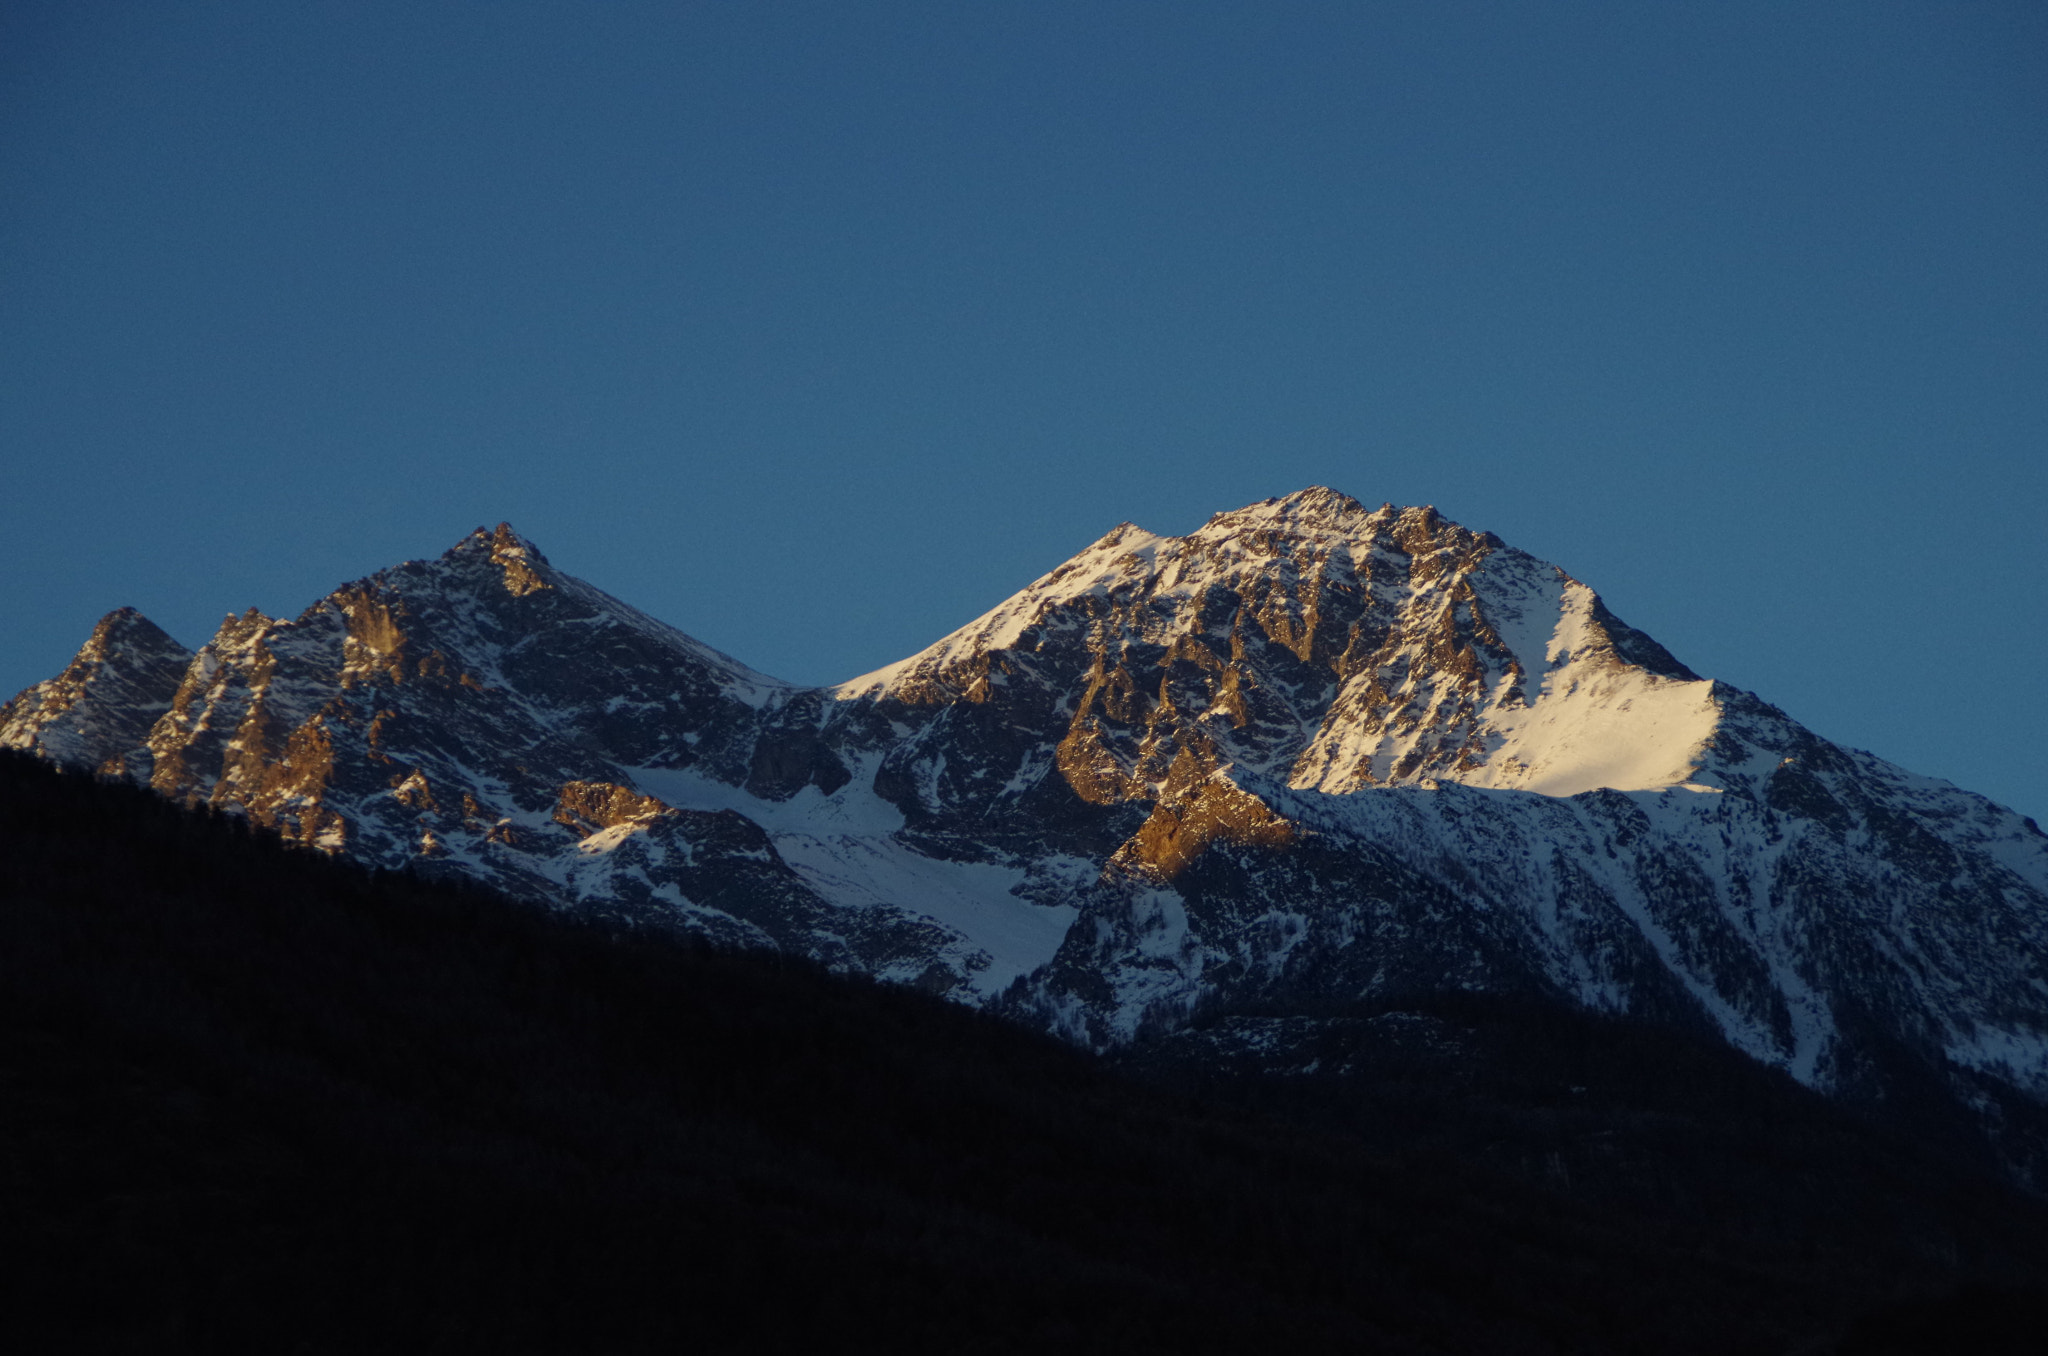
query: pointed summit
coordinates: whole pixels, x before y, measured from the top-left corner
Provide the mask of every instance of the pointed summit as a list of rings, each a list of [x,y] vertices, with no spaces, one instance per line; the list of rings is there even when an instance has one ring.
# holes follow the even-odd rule
[[[122,773],[124,756],[140,747],[152,724],[168,709],[193,654],[132,607],[121,607],[103,616],[67,668],[55,678],[25,690],[0,708],[0,746],[30,750],[66,766]]]
[[[480,584],[487,578],[519,598],[553,587],[557,573],[537,546],[514,529],[508,522],[500,522],[495,528],[477,527],[442,555],[436,564],[454,571],[450,578],[467,577]]]
[[[1186,749],[1205,767],[1234,766],[1296,787],[1341,792],[1377,785],[1448,781],[1570,795],[1604,786],[1632,791],[1686,783],[1718,717],[1709,686],[1610,614],[1591,591],[1554,567],[1443,517],[1433,506],[1367,508],[1353,497],[1319,486],[1216,515],[1189,537],[1163,538],[1125,524],[991,612],[916,656],[839,688],[841,696],[872,694],[920,706],[958,701],[1031,700],[1070,714],[1057,738],[1083,796],[1147,796]],[[1018,689],[1048,687],[1025,700]]]
[[[1268,528],[1339,531],[1361,527],[1375,515],[1356,499],[1325,486],[1312,486],[1286,495],[1213,515],[1201,530],[1201,534]]]
[[[548,566],[545,556],[527,540],[515,532],[508,523],[500,522],[491,538],[491,557],[503,570],[505,587],[516,596],[524,596],[551,586],[536,569],[547,570]]]
[[[509,522],[501,521],[490,534],[494,554],[512,554],[546,564],[545,558],[531,541],[515,530]]]
[[[545,559],[532,541],[519,532],[507,521],[501,521],[495,527],[479,526],[468,533],[447,551],[443,553],[444,558],[481,551],[488,552],[505,551],[520,554],[545,563]]]

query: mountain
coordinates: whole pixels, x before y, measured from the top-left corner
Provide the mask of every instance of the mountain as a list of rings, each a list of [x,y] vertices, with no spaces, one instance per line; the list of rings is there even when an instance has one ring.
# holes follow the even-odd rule
[[[109,616],[66,672],[0,708],[0,743],[248,816],[294,840],[368,864],[468,880],[600,919],[786,951],[979,1005],[1093,1048],[1149,1052],[1161,1062],[1324,1074],[1401,1055],[1424,1033],[1447,1061],[1482,1057],[1430,1007],[1446,995],[1485,994],[1707,1034],[1807,1085],[1992,1154],[2027,1181],[2048,1181],[2048,836],[1991,801],[1823,740],[1759,697],[1698,676],[1561,570],[1422,508],[1380,508],[1317,488],[1217,516],[1188,537],[1163,538],[1125,524],[978,620],[904,661],[827,690],[770,680],[559,570],[507,526],[341,588],[291,621],[245,613],[190,657],[132,612]]]

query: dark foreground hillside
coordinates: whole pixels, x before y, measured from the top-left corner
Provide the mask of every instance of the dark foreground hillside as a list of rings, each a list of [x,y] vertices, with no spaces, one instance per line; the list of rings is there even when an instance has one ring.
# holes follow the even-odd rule
[[[1531,1352],[1827,1351],[1855,1317],[1899,1301],[1844,1348],[1875,1350],[1919,1324],[1950,1337],[2034,1319],[2027,1290],[2048,1273],[2048,1216],[1987,1180],[1859,1128],[1801,1092],[1713,1065],[1723,1091],[1657,1036],[1457,1011],[1434,1019],[1473,1033],[1453,1075],[1380,1041],[1351,1080],[1278,1084],[1155,1051],[1145,1082],[983,1017],[915,995],[661,938],[615,938],[491,898],[358,871],[157,800],[8,755],[0,766],[0,1242],[8,1252],[4,1329],[12,1350],[596,1352],[872,1347],[959,1352],[1057,1349]]]

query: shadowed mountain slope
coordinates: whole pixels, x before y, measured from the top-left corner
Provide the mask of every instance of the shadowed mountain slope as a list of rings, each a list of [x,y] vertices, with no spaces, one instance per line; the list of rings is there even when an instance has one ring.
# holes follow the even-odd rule
[[[1135,1082],[1068,1048],[951,1004],[757,954],[721,954],[664,933],[616,933],[491,897],[289,851],[241,822],[0,755],[0,1145],[13,1338],[35,1350],[640,1351],[691,1343],[735,1351],[874,1342],[909,1351],[1240,1349],[1421,1352],[1814,1351],[1875,1303],[1974,1281],[2013,1306],[2048,1273],[2040,1207],[1847,1117],[1821,1098],[1710,1042],[1675,1042],[1642,1025],[1521,1011],[1504,1028],[1482,1008],[1441,1012],[1421,1040],[1522,1041],[1514,1077],[1443,1078],[1387,1056],[1336,1095],[1301,1079],[1233,1088],[1235,1070],[1202,1057],[1199,1096]]]

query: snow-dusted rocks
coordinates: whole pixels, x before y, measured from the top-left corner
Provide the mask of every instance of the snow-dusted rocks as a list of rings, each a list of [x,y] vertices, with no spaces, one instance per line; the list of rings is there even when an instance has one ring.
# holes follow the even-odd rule
[[[56,763],[122,775],[134,773],[124,760],[139,750],[155,722],[166,712],[193,657],[190,652],[133,609],[123,607],[103,617],[77,655],[60,675],[23,691],[0,708],[0,746],[31,750]]]
[[[828,690],[798,689],[765,677],[563,573],[506,526],[338,590],[290,622],[247,613],[190,656],[132,612],[108,617],[66,673],[19,696],[0,713],[0,742],[246,813],[295,839],[376,864],[471,877],[552,905],[789,951],[984,1004],[1098,1047],[1242,1014],[1330,1014],[1450,989],[1505,991],[1706,1029],[1812,1086],[1873,1100],[1930,1085],[2038,1177],[2048,1080],[2048,837],[1991,802],[1821,740],[1754,696],[1698,677],[1560,570],[1421,508],[1378,508],[1318,488],[1221,515],[1182,539],[1121,526],[993,611],[902,662]]]
[[[1070,700],[1063,747],[1068,761],[1099,794],[1161,782],[1180,749],[1194,745],[1234,768],[1329,793],[1442,779],[1566,795],[1603,786],[1640,790],[1683,782],[1716,721],[1709,685],[1607,612],[1593,592],[1552,567],[1422,509],[1368,511],[1347,497],[1320,489],[1221,515],[1187,538],[1162,539],[1125,524],[997,609],[914,657],[841,686],[835,694],[914,706],[1001,701],[998,687],[1070,685],[1078,666],[1088,681]]]

